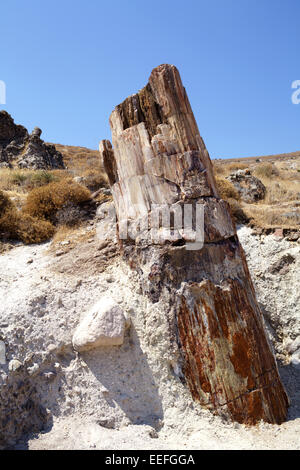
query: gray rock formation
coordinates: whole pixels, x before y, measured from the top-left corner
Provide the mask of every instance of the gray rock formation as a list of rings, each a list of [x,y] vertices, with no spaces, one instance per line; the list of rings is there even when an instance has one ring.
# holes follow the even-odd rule
[[[230,181],[234,186],[240,195],[243,200],[248,203],[252,203],[260,200],[265,198],[266,192],[266,188],[262,182],[256,177],[252,175],[249,169],[244,170],[238,170],[227,177],[226,179]]]
[[[30,135],[25,127],[15,124],[11,116],[5,111],[0,111],[0,167],[9,167],[16,166],[20,168],[43,169],[53,169],[64,168],[63,159],[62,154],[56,150],[54,145],[45,144],[40,138],[42,131],[36,127]]]

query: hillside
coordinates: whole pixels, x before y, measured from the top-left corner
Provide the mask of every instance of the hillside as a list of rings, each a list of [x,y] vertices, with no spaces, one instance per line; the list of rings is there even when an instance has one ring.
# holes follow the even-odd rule
[[[213,160],[214,169],[216,177],[222,180],[238,170],[242,170],[249,169],[252,175],[256,177],[263,183],[266,188],[265,196],[260,200],[251,203],[245,202],[242,198],[237,202],[249,220],[250,225],[262,229],[273,229],[280,228],[285,229],[286,233],[291,229],[293,231],[299,229],[300,221],[300,152],[288,154],[284,154],[261,157],[253,157],[237,159]]]

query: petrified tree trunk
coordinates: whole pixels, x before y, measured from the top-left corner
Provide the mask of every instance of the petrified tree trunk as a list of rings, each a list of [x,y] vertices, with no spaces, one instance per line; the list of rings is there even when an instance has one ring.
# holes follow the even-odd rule
[[[129,97],[112,112],[110,119],[113,149],[109,141],[101,141],[100,152],[110,181],[118,218],[119,230],[124,234],[124,226],[129,224],[136,229],[137,236],[123,239],[124,252],[133,267],[147,272],[147,284],[145,291],[153,303],[158,300],[163,289],[168,289],[173,300],[171,307],[176,325],[177,340],[182,352],[182,372],[194,399],[206,407],[222,414],[226,413],[239,422],[252,424],[262,419],[271,423],[281,423],[286,417],[288,399],[280,380],[275,360],[268,342],[244,254],[236,234],[236,229],[227,203],[219,198],[208,153],[199,132],[177,69],[170,65],[161,65],[152,71],[148,85],[138,93]],[[162,217],[157,235],[153,240],[151,222],[160,218],[158,205],[167,204],[174,214],[189,204],[192,208],[192,223],[189,228],[171,221],[172,231],[167,234],[168,224]],[[196,207],[201,207],[204,221],[203,240],[194,234]]]

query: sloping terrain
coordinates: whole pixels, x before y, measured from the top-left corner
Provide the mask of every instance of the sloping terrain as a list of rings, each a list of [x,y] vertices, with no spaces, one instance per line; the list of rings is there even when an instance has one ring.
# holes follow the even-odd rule
[[[263,183],[266,189],[265,197],[260,200],[250,203],[239,199],[239,205],[242,209],[249,220],[250,225],[254,226],[260,229],[269,229],[282,228],[287,230],[298,231],[300,224],[300,152],[295,153],[270,156],[265,157],[221,160],[213,160],[214,169],[217,178],[223,180],[240,170],[248,170]]]
[[[16,429],[7,422],[11,435],[11,446],[15,448],[15,437],[20,438],[16,448],[43,449],[227,449],[233,448],[244,449],[299,449],[299,433],[300,415],[299,388],[300,370],[296,352],[290,348],[299,330],[299,288],[299,244],[283,239],[279,240],[273,235],[253,235],[250,228],[239,229],[239,236],[245,250],[259,301],[264,310],[268,328],[280,363],[280,374],[291,400],[287,422],[279,426],[263,424],[250,428],[224,420],[200,408],[192,399],[187,389],[173,372],[169,362],[169,332],[167,319],[161,313],[159,304],[154,307],[141,295],[136,277],[119,257],[117,248],[113,245],[104,249],[91,228],[82,230],[81,236],[86,239],[75,243],[71,236],[60,245],[56,242],[54,249],[49,243],[33,246],[18,246],[0,256],[0,286],[2,302],[0,310],[0,335],[6,344],[6,364],[1,366],[1,383],[9,374],[16,383],[25,377],[36,389],[29,415],[17,422],[21,429],[32,422],[37,409],[42,411],[43,424],[34,421],[36,434],[24,432],[15,435]],[[72,336],[80,320],[94,303],[107,295],[120,303],[130,319],[131,324],[122,346],[100,348],[78,354],[72,349]],[[296,259],[284,276],[281,272],[270,273],[268,269],[288,253]],[[10,361],[18,361],[16,370],[9,370]],[[12,423],[17,419],[11,409],[10,416]],[[14,407],[22,405],[22,397]],[[258,268],[257,257],[261,260]]]
[[[12,240],[2,242],[3,252],[0,256],[0,341],[5,344],[5,364],[0,365],[2,390],[0,416],[5,418],[6,447],[38,449],[139,449],[228,449],[232,448],[267,449],[299,449],[300,408],[299,397],[300,370],[299,317],[299,263],[300,255],[298,215],[300,162],[298,154],[268,158],[269,167],[261,167],[265,163],[256,159],[233,161],[213,161],[216,175],[223,179],[236,171],[248,169],[267,187],[264,199],[249,204],[236,195],[235,201],[248,217],[248,225],[240,225],[238,236],[245,250],[257,297],[263,312],[269,337],[276,352],[281,377],[291,401],[287,421],[280,426],[264,424],[251,428],[229,422],[202,409],[194,403],[187,389],[175,374],[169,353],[170,348],[169,325],[158,303],[154,309],[142,295],[136,277],[123,262],[114,243],[103,244],[96,236],[98,219],[94,206],[87,208],[88,216],[73,226],[58,225],[53,239],[45,243],[25,246]],[[20,208],[26,203],[27,195],[34,187],[47,186],[52,177],[64,182],[64,177],[77,179],[78,183],[94,190],[107,185],[97,151],[57,145],[64,158],[66,170],[41,171],[0,169],[0,187]],[[93,305],[107,294],[123,307],[130,321],[123,345],[76,354],[72,346],[72,336],[81,320]],[[19,396],[16,402],[7,400],[17,386]],[[99,206],[110,197],[108,192],[96,201]]]

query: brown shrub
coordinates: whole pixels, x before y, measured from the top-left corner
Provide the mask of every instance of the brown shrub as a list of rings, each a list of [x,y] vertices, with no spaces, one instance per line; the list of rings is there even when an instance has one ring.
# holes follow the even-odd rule
[[[27,214],[25,214],[17,210],[17,209],[10,199],[0,190],[0,239],[5,239],[20,240],[27,244],[30,243],[39,243],[48,239],[53,236],[55,229],[51,223],[47,221],[40,220]]]
[[[93,192],[97,190],[102,187],[108,188],[108,180],[106,175],[102,170],[102,172],[97,169],[91,169],[83,172],[82,175],[83,179],[82,184],[84,184],[89,190]]]
[[[240,196],[238,192],[232,183],[225,179],[217,176],[216,179],[217,187],[221,198],[227,200],[230,198],[238,200],[240,199]]]
[[[91,195],[88,189],[70,179],[67,179],[62,181],[53,183],[34,189],[28,194],[26,203],[24,207],[24,212],[34,217],[43,219],[54,220],[56,212],[68,203],[79,204],[88,200],[89,200]]]
[[[13,206],[13,204],[10,199],[4,192],[0,190],[0,218],[4,213],[4,212]]]
[[[18,238],[22,241],[27,244],[32,243],[39,243],[45,241],[49,239],[53,236],[55,231],[55,227],[48,221],[38,219],[27,214],[21,214],[18,225],[17,232]]]
[[[232,183],[225,179],[220,177],[216,177],[216,181],[218,190],[221,198],[228,202],[231,210],[232,215],[236,223],[244,223],[248,222],[248,218],[242,208],[240,204],[240,196],[238,192]]]

